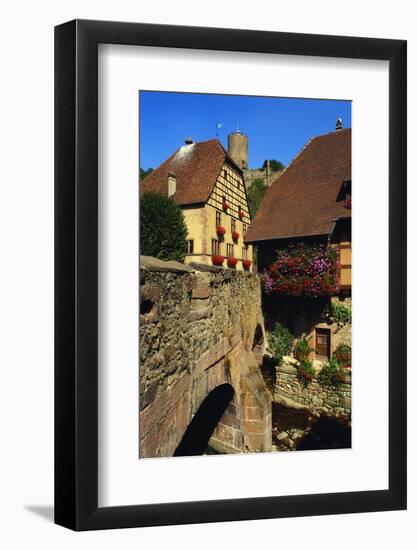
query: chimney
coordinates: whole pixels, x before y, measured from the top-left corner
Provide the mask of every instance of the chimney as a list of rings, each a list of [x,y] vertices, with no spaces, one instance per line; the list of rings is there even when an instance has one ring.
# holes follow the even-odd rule
[[[174,173],[170,172],[168,174],[168,197],[172,197],[176,192],[176,177]]]
[[[192,145],[193,143],[193,139],[189,137],[188,136],[185,140],[185,144],[188,145]]]
[[[336,120],[336,131],[343,129],[342,122],[342,120],[339,116]]]

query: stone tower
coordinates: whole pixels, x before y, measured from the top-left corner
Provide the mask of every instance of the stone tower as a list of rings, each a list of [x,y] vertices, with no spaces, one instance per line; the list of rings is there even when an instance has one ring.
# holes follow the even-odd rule
[[[242,170],[246,170],[248,167],[248,137],[244,134],[239,131],[232,133],[228,135],[228,153],[236,163]]]

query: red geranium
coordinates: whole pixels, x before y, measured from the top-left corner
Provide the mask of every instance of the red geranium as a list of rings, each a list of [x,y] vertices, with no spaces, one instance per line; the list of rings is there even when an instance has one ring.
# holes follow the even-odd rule
[[[232,234],[232,238],[235,242],[236,241],[239,239],[240,235],[237,231],[233,231]]]
[[[229,208],[229,205],[226,201],[224,202],[223,203],[223,208],[226,212]]]
[[[224,261],[224,256],[218,255],[213,255],[212,257],[212,261],[213,265],[220,266],[222,266]]]
[[[239,217],[242,218],[244,217],[245,213],[244,214],[243,210],[239,210]]]
[[[235,268],[237,264],[238,260],[234,257],[228,257],[227,259],[227,263],[228,267]]]
[[[252,261],[248,259],[244,259],[243,261],[242,259],[242,264],[245,269],[249,269],[251,267]]]
[[[225,228],[221,226],[217,226],[216,228],[216,232],[218,236],[222,236],[226,233],[226,229]]]

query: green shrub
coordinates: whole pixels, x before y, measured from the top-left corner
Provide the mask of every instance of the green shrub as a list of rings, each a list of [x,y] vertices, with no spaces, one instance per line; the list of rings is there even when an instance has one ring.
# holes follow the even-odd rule
[[[308,360],[309,355],[311,351],[311,349],[309,344],[310,338],[305,337],[307,336],[302,336],[301,338],[297,340],[296,344],[295,344],[293,352],[296,359],[300,361],[304,361]]]
[[[318,380],[321,385],[332,386],[337,386],[342,383],[346,382],[347,378],[346,373],[342,364],[334,357],[328,362],[329,363],[324,364],[320,371],[318,376]]]
[[[337,324],[339,328],[343,327],[344,325],[352,323],[352,314],[351,307],[343,303],[333,302],[331,307],[332,309],[332,316]]]
[[[275,360],[278,365],[282,363],[282,358],[290,353],[292,345],[293,337],[291,333],[288,329],[277,322],[274,327],[273,331],[269,334],[268,338],[269,346]]]
[[[334,357],[345,367],[350,367],[351,365],[351,346],[350,346],[346,344],[340,344],[336,349],[334,353]]]
[[[311,361],[307,359],[302,359],[297,369],[297,376],[300,382],[306,385],[312,381],[315,376],[315,370],[312,365]]]
[[[249,208],[252,218],[254,217],[266,192],[268,188],[265,182],[262,178],[258,178],[253,180],[247,191],[247,195]]]
[[[141,195],[140,208],[140,253],[143,255],[153,256],[163,260],[172,260],[183,261],[187,251],[187,228],[183,214],[179,206],[175,203],[173,199],[161,194],[152,192],[146,192]]]

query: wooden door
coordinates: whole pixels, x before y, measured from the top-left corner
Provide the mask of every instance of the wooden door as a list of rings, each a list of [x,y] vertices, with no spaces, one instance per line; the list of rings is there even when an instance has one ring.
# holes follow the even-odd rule
[[[330,329],[315,328],[316,338],[315,353],[317,358],[330,359]]]

